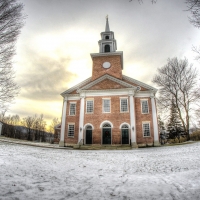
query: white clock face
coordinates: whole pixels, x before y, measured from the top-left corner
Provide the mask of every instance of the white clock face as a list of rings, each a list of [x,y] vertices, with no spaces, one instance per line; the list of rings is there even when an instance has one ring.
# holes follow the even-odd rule
[[[104,62],[103,64],[103,68],[107,69],[110,68],[111,65],[110,62]]]

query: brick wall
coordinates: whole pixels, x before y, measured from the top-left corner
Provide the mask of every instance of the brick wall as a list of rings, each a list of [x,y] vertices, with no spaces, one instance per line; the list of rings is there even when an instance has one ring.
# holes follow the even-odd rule
[[[80,105],[80,100],[74,100],[72,101],[68,101],[67,104],[66,116],[65,133],[65,143],[72,144],[77,144],[78,140],[79,126],[79,121]],[[75,132],[74,137],[68,137],[68,124],[70,123],[75,123]],[[70,116],[69,114],[70,102],[76,102],[76,115],[74,116]]]
[[[101,144],[102,140],[102,130],[99,125],[104,121],[109,121],[113,124],[112,133],[112,144],[121,144],[121,131],[119,127],[123,122],[130,124],[130,113],[120,113],[120,97],[127,97],[127,96],[105,96],[101,97],[92,97],[88,98],[94,100],[94,113],[86,113],[86,97],[84,105],[84,125],[88,123],[92,124],[94,128],[93,133],[93,139],[92,144]],[[152,117],[151,98],[135,98],[135,105],[136,127],[136,139],[138,144],[153,143],[154,138]],[[80,100],[76,101],[68,101],[67,110],[66,125],[65,130],[65,143],[70,144],[77,144],[78,140],[79,126],[80,101]],[[110,98],[111,102],[111,113],[102,113],[103,98]],[[146,121],[150,122],[150,137],[143,137],[142,122]],[[141,99],[148,99],[149,113],[147,114],[142,114],[141,109]],[[73,138],[67,136],[68,130],[68,123],[75,123],[75,134]],[[69,106],[70,102],[76,102],[76,116],[69,116]],[[128,104],[130,103],[128,98]]]
[[[112,76],[117,78],[122,79],[122,74],[121,57],[118,55],[114,55],[116,56],[111,55],[113,56],[106,56],[94,57],[93,60],[92,76],[92,80],[94,80],[104,75],[104,74],[108,74]],[[102,65],[105,62],[109,62],[111,63],[111,67],[107,69],[104,69]]]
[[[136,122],[136,130],[137,136],[136,136],[138,145],[139,144],[144,143],[152,143],[153,141],[154,136],[152,118],[152,114],[151,99],[149,98],[135,98],[135,106]],[[150,137],[143,137],[142,122],[144,122],[145,121],[149,121],[150,123]],[[142,114],[141,109],[141,99],[148,99],[149,113],[147,114]]]

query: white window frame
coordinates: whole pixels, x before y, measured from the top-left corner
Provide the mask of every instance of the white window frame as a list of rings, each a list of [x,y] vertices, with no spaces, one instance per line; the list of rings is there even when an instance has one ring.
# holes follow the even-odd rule
[[[86,112],[87,114],[91,114],[94,113],[94,100],[92,99],[86,99]],[[92,112],[88,112],[88,102],[92,102]]]
[[[128,113],[129,111],[128,97],[120,97],[120,112],[123,113]],[[126,111],[122,111],[122,100],[126,100],[127,104],[127,110]]]
[[[111,99],[109,98],[103,98],[102,101],[103,101],[102,104],[103,105],[102,108],[102,112],[105,113],[111,113]],[[109,100],[109,105],[110,111],[108,112],[105,111],[104,106],[104,102],[105,100]]]
[[[143,137],[151,137],[151,135],[150,122],[148,121],[144,122],[142,122],[142,125]],[[144,125],[147,124],[149,125],[149,135],[145,135],[147,136],[144,135],[145,132]]]
[[[75,116],[76,114],[76,102],[70,102],[69,109],[69,116]],[[71,105],[74,104],[75,106],[75,113],[73,114],[71,114]]]
[[[74,138],[75,133],[75,123],[68,123],[68,127],[67,136],[71,138]],[[71,126],[73,126],[74,127],[73,131],[73,135],[69,135],[70,127]]]
[[[144,114],[149,114],[149,108],[148,99],[142,99],[140,100],[141,104],[141,113]],[[147,107],[148,111],[147,112],[143,112],[143,102],[147,102]]]

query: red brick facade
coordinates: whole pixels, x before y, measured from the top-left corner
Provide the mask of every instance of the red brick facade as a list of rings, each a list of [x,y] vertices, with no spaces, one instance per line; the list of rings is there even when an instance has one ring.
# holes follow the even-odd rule
[[[93,62],[92,71],[92,77],[69,89],[61,94],[64,99],[60,144],[61,146],[82,145],[88,144],[93,145],[100,145],[104,144],[115,145],[127,144],[136,147],[141,144],[146,145],[153,145],[158,144],[158,132],[156,110],[154,97],[157,90],[150,86],[141,82],[126,76],[122,75],[123,63],[123,52],[115,52],[115,42],[113,32],[104,32],[102,35],[102,39],[99,43],[101,50],[99,54],[91,54]],[[70,114],[70,104],[75,104],[75,114],[71,115]],[[87,108],[86,104],[87,100],[89,102],[88,109],[92,109],[87,112]],[[105,38],[106,34],[111,40],[106,40]],[[121,109],[121,107],[125,106],[125,110]],[[105,112],[102,110],[104,105]],[[111,48],[112,52],[108,52]],[[73,105],[71,109],[74,110]],[[122,125],[124,125],[122,130]]]

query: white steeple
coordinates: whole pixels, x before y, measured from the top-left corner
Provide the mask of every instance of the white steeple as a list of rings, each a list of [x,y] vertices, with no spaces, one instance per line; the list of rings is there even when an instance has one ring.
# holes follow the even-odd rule
[[[108,19],[108,14],[106,17],[106,23],[105,32],[110,32],[109,24]]]
[[[101,41],[100,39],[98,43],[99,45],[99,53],[103,53],[116,52],[117,48],[117,44],[115,39],[114,36],[114,32],[110,31],[108,19],[108,14],[106,17],[106,23],[105,32],[101,32]]]

